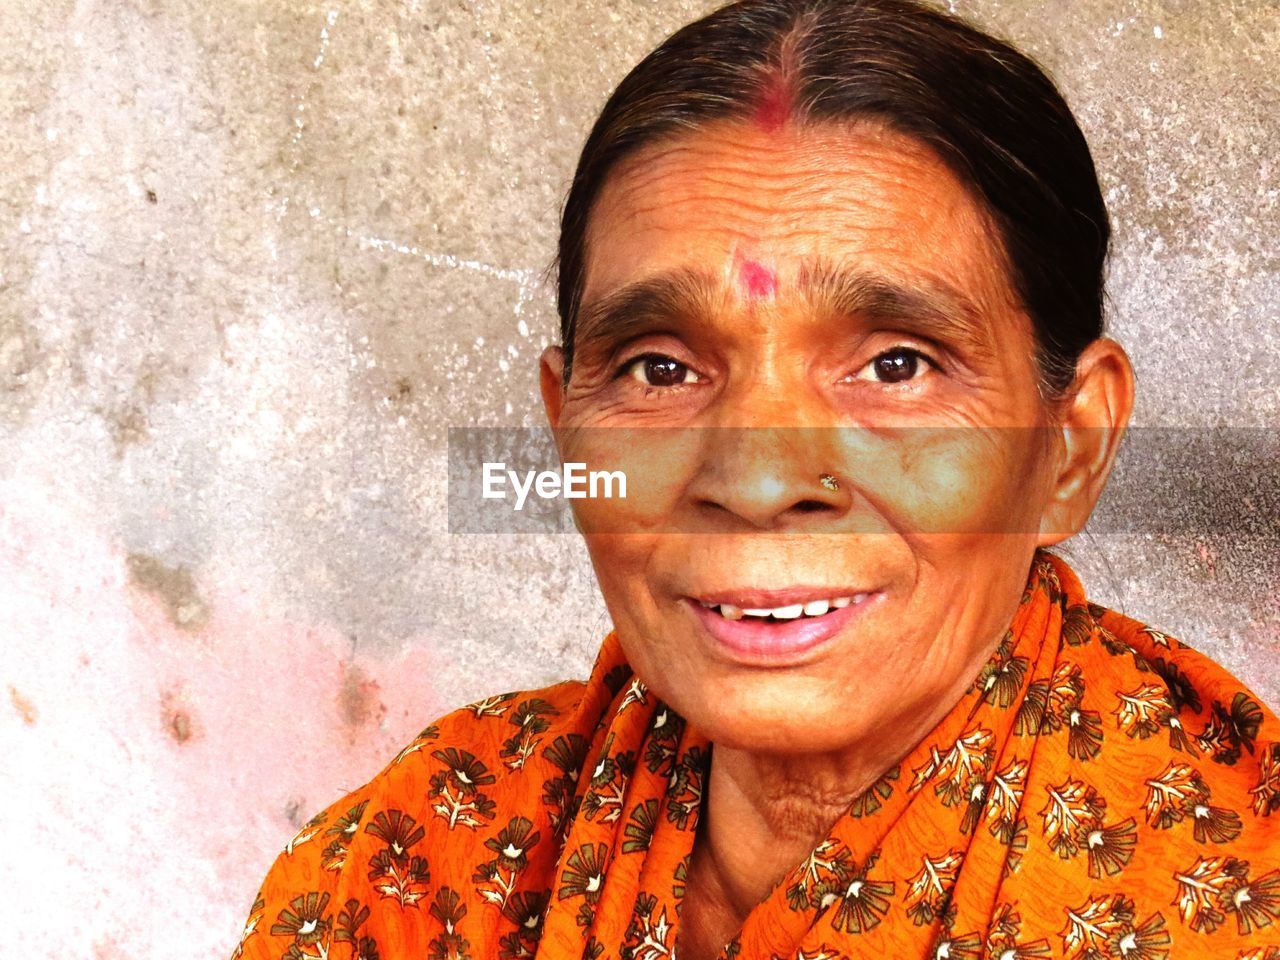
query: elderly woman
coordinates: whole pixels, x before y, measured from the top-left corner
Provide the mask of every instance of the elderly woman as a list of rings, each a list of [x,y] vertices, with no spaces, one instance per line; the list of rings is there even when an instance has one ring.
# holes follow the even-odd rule
[[[835,958],[1280,958],[1280,757],[1276,719],[1222,669],[1168,635],[1090,603],[1070,567],[1046,549],[1082,528],[1104,486],[1133,403],[1133,373],[1123,349],[1102,335],[1102,277],[1110,230],[1089,150],[1062,97],[1027,57],[955,19],[906,0],[743,0],[679,31],[635,68],[608,101],[584,149],[563,217],[558,280],[564,343],[542,357],[542,396],[565,457],[626,470],[629,498],[580,501],[577,513],[613,623],[589,680],[490,698],[435,721],[370,783],[315,817],[274,864],[237,953],[253,958]]]

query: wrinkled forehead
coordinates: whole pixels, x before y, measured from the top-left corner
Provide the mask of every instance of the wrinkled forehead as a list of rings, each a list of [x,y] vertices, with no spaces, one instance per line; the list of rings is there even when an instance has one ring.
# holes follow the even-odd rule
[[[915,277],[961,291],[984,310],[1004,309],[1015,303],[1000,237],[983,205],[930,146],[878,123],[769,127],[757,123],[721,121],[646,147],[622,161],[611,173],[594,206],[588,227],[582,303],[586,306],[628,284],[675,271],[692,270],[719,277],[727,292],[747,299],[786,298],[818,264],[907,279]]]

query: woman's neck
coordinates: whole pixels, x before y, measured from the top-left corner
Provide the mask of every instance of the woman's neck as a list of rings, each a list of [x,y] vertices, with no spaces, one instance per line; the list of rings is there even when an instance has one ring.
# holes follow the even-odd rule
[[[861,764],[833,762],[832,758],[768,757],[717,745],[713,750],[705,820],[699,832],[705,868],[716,875],[728,904],[743,917],[766,896],[776,883],[820,842],[853,799],[882,775],[889,759],[882,753]],[[699,852],[695,843],[695,860]]]
[[[710,773],[691,861],[685,902],[681,911],[681,957],[685,960],[714,960],[724,943],[736,934],[749,912],[767,897],[776,884],[818,844],[855,799],[927,736],[956,704],[970,684],[975,668],[958,676],[952,688],[928,704],[917,704],[880,726],[873,735],[837,753],[796,753],[764,754],[716,744],[712,748]]]
[[[765,898],[777,882],[819,842],[857,794],[879,776],[880,770],[851,779],[847,770],[815,769],[792,758],[764,759],[760,755],[718,746],[713,749],[710,782],[699,823],[681,912],[679,956],[684,960],[716,960],[724,944],[736,934],[750,910]]]

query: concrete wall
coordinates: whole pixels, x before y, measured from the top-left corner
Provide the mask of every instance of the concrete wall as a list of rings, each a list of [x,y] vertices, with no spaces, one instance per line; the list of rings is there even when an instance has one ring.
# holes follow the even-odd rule
[[[0,870],[8,927],[5,954],[58,958],[217,957],[228,953],[269,860],[306,817],[373,773],[429,719],[481,695],[583,674],[606,624],[584,551],[574,538],[450,537],[444,520],[444,436],[448,426],[536,424],[535,357],[554,334],[554,308],[541,274],[552,256],[558,205],[592,114],[629,64],[669,31],[714,4],[696,0],[0,0],[0,643],[0,802],[11,828]],[[1141,378],[1138,425],[1275,427],[1280,416],[1280,203],[1279,6],[1272,0],[956,0],[950,5],[1022,43],[1057,74],[1092,138],[1119,233],[1112,288],[1114,333],[1130,346]],[[1280,707],[1276,503],[1260,503],[1261,533],[1157,532],[1083,539],[1069,553],[1098,598],[1197,643]],[[1207,465],[1206,485],[1276,466],[1248,461]],[[1165,506],[1173,518],[1194,507],[1195,489]]]

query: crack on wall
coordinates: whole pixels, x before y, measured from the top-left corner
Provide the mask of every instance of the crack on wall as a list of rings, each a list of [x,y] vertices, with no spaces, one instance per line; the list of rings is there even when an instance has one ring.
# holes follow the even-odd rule
[[[185,694],[179,689],[164,693],[161,701],[163,730],[168,736],[180,745],[184,744],[191,739],[195,732],[195,727],[192,715],[187,705]]]
[[[293,131],[289,142],[290,164],[289,170],[290,174],[296,173],[301,165],[301,146],[306,130],[306,123],[304,115],[307,109],[307,99],[305,95],[298,98],[293,115]],[[336,24],[340,14],[338,9],[330,9],[326,15],[324,24],[320,32],[318,51],[312,62],[312,69],[317,72],[323,65],[331,43],[332,31]],[[285,191],[276,218],[279,224],[287,213],[292,198],[289,193]]]
[[[26,726],[34,726],[38,719],[39,712],[33,702],[26,697],[11,684],[9,688],[10,701],[13,707]]]
[[[517,294],[513,310],[516,316],[522,315],[527,305],[533,301],[536,291],[543,285],[537,273],[531,269],[504,267],[447,253],[425,250],[416,245],[358,231],[351,228],[338,226],[328,221],[348,238],[356,241],[362,249],[371,249],[415,258],[439,269],[471,272],[499,281],[517,284]],[[528,336],[528,326],[522,318],[517,328],[522,336]],[[318,216],[318,211],[313,211],[313,216]]]

